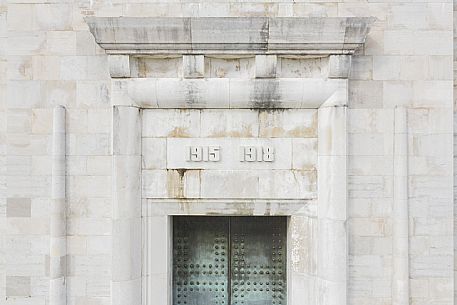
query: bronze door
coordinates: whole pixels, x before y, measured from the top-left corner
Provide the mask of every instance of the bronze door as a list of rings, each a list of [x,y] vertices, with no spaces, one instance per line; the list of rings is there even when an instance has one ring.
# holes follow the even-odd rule
[[[173,305],[286,305],[286,225],[287,221],[285,217],[234,217],[178,216],[173,219]]]

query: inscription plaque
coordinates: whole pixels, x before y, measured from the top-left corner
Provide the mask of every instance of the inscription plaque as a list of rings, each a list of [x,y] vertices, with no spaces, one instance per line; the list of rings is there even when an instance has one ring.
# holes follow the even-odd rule
[[[209,169],[232,170],[255,169],[291,169],[292,163],[292,139],[284,138],[263,139],[255,138],[238,138],[234,139],[220,138],[168,138],[166,144],[167,164],[167,168]]]

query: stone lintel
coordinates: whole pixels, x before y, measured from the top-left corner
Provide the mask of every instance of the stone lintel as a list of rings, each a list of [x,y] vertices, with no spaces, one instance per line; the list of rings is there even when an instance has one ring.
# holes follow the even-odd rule
[[[347,104],[347,79],[310,79],[288,78],[264,79],[220,79],[216,78],[202,79],[186,79],[170,78],[166,79],[156,78],[146,78],[142,79],[113,80],[112,104],[117,105],[132,106],[142,108],[177,108],[198,109],[205,108],[248,109],[254,108],[259,109],[274,109],[291,108],[314,109],[324,106],[343,106]]]
[[[86,17],[86,21],[96,41],[107,53],[116,54],[304,54],[352,54],[364,44],[369,30],[376,18],[370,17],[317,17],[295,18],[269,17],[199,17],[195,18],[169,17],[158,18],[142,17]]]

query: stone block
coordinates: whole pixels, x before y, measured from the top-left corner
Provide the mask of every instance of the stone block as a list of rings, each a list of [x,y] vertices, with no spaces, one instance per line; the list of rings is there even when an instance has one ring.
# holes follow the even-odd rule
[[[62,56],[60,62],[60,79],[65,80],[80,80],[87,79],[88,75],[88,69],[87,56]]]
[[[201,171],[201,198],[218,198],[222,197],[227,198],[259,198],[259,180],[258,173],[253,171],[212,171]]]
[[[383,105],[386,107],[392,108],[396,106],[405,106],[411,104],[413,101],[414,95],[413,82],[409,81],[384,81],[383,84],[382,95]]]
[[[316,179],[317,181],[316,172],[314,171],[290,170],[274,170],[267,174],[268,173],[257,172],[259,183],[259,198],[292,198],[296,199],[311,198],[316,198],[317,196],[316,192],[317,188]]]
[[[29,276],[6,276],[6,296],[9,297],[30,297],[31,295],[31,277]]]
[[[426,57],[422,56],[374,56],[373,59],[373,80],[421,80],[425,79],[426,61]]]
[[[257,111],[240,109],[226,110],[205,109],[201,111],[201,137],[257,137],[259,133],[259,114]]]
[[[44,92],[43,87],[41,82],[37,81],[9,81],[8,86],[7,95],[8,107],[13,108],[28,108],[26,109],[35,108],[40,108],[42,101],[42,93]]]
[[[191,171],[180,169],[175,170],[167,170],[167,182],[166,186],[168,198],[196,198],[200,197],[200,171],[190,170]]]
[[[87,132],[87,110],[85,109],[68,109],[66,112],[66,132],[69,134],[86,134]]]
[[[420,255],[422,256],[413,257],[410,263],[411,277],[416,278],[425,278],[429,277],[434,278],[447,278],[452,277],[453,273],[452,267],[453,261],[452,255],[444,256],[424,255]]]
[[[28,31],[26,32],[15,32],[14,36],[9,36],[6,50],[8,51],[8,54],[23,55],[37,55],[41,53],[43,49],[46,44],[46,32]]]
[[[157,102],[159,107],[164,108],[229,108],[229,99],[230,95],[229,90],[229,79],[223,79],[157,79]]]
[[[88,156],[86,165],[87,167],[87,174],[90,175],[97,175],[108,176],[112,174],[112,160],[111,156]]]
[[[94,155],[104,155],[109,154],[110,150],[111,139],[109,134],[71,134],[68,136],[67,134],[67,155],[81,155],[85,156]]]
[[[451,80],[453,76],[452,66],[452,60],[453,60],[451,56],[436,56],[432,55],[426,57],[426,63],[425,80]]]
[[[168,248],[169,242],[169,216],[154,216],[150,217],[143,217],[146,235],[147,251],[147,259],[149,268],[144,275],[150,276],[151,275],[166,274],[168,269],[169,257],[170,253]]]
[[[276,77],[277,65],[277,56],[275,55],[256,55],[255,60],[255,77],[258,78],[274,78]]]
[[[253,47],[248,44],[256,45],[267,43],[268,19],[266,18],[254,18],[236,19],[234,22],[233,18],[223,17],[221,18],[196,18],[192,19],[191,38],[193,43],[204,44],[211,44],[217,41],[221,41],[220,30],[218,29],[224,29],[223,42],[228,44],[233,43],[239,44],[240,43],[246,44],[246,48]]]
[[[130,56],[128,55],[109,55],[108,57],[109,71],[111,77],[114,78],[127,78],[131,76],[130,61]]]
[[[385,220],[386,219],[380,218],[352,218],[349,223],[351,232],[357,232],[357,236],[380,237],[385,236],[386,232],[386,226],[388,225]]]
[[[113,282],[120,281],[124,282],[136,279],[141,276],[141,218],[138,218],[132,219],[125,219],[113,220],[112,235],[113,233],[112,256],[112,278]]]
[[[349,93],[348,91],[349,98],[349,102],[352,108],[382,108],[383,102],[383,82],[379,81],[365,81],[351,80],[349,83]]]
[[[292,141],[292,169],[303,170],[316,170],[317,166],[317,139],[311,138],[307,139],[295,138]]]
[[[111,281],[111,289],[112,293],[111,298],[112,305],[121,305],[125,304],[136,305],[141,305],[141,278],[136,279],[121,281]],[[87,301],[80,304],[82,305],[83,303],[87,304]],[[162,292],[165,290],[161,290]]]
[[[200,196],[200,176],[199,171],[177,169],[179,170],[143,170],[143,189],[142,194],[143,198],[195,198]]]
[[[413,102],[414,106],[419,107],[431,107],[429,108],[441,107],[448,108],[452,107],[453,96],[453,92],[451,89],[453,85],[453,81],[417,81],[413,83]]]
[[[145,57],[131,58],[131,77],[146,78],[177,78],[183,76],[183,58],[181,55],[180,57],[162,58],[153,58]]]
[[[318,139],[319,143],[318,144],[319,155],[324,156],[345,156],[347,153],[347,111],[346,107],[325,107],[318,110],[319,121],[318,119],[318,134],[320,135]]]
[[[7,111],[6,131],[10,134],[19,134],[17,133],[29,134],[31,130],[31,111],[26,109],[20,110],[18,109],[14,111]]]
[[[347,217],[347,179],[346,175],[340,175],[347,172],[347,160],[346,156],[330,156],[318,155],[318,188],[318,196],[319,200],[318,211],[318,216],[324,218],[345,221]]]
[[[167,298],[167,294],[162,292],[169,290],[169,280],[167,275],[165,274],[155,274],[151,276],[148,278],[149,287],[151,287],[150,293],[147,297],[150,301],[152,303],[166,304],[168,300]]]
[[[2,71],[8,69],[8,78],[11,80],[32,80],[33,76],[33,61],[32,57],[28,56],[11,56],[8,61],[6,67]]]
[[[111,86],[109,82],[105,81],[79,81],[76,86],[76,103],[79,107],[83,108],[98,107],[105,107],[111,105],[110,102]],[[113,105],[117,105],[116,104],[113,100]]]
[[[352,56],[346,55],[332,55],[329,57],[328,68],[328,78],[347,78],[349,77],[349,73],[351,69]]]
[[[48,31],[46,39],[46,54],[53,55],[72,55],[76,54],[76,32],[72,31]]]
[[[31,199],[29,198],[7,198],[7,217],[30,217],[31,215]]]
[[[113,111],[113,154],[118,155],[141,155],[141,124],[140,111],[138,108],[130,107],[115,107]]]
[[[67,253],[69,256],[80,255],[86,255],[87,253],[87,245],[86,238],[88,237],[82,236],[67,236]]]
[[[31,126],[31,130],[33,134],[50,134],[52,131],[52,110],[48,109],[33,109],[32,111]]]
[[[8,16],[7,23],[8,27],[7,27],[9,31],[29,31],[33,30],[33,16],[34,6],[31,4],[16,4],[12,3],[8,7]]]
[[[34,10],[34,28],[38,30],[57,31],[68,30],[72,30],[71,24],[73,15],[71,6],[64,4],[53,3],[51,4],[39,4],[35,5]]]
[[[115,155],[113,159],[113,219],[135,218],[139,218],[141,214],[141,156]]]
[[[202,55],[184,55],[183,58],[183,67],[182,69],[184,78],[203,78],[205,75],[205,57]]]
[[[185,110],[173,109],[167,110],[163,109],[153,110],[144,110],[143,111],[143,120],[142,137],[198,137],[200,134],[200,110]]]
[[[31,171],[32,175],[51,175],[52,173],[52,158],[48,156],[32,156]]]
[[[167,169],[167,140],[164,138],[142,138],[142,169]]]
[[[76,34],[76,54],[81,55],[95,55],[97,54],[96,49],[98,46],[95,42],[95,40],[93,36],[90,32],[86,31],[77,31]]]
[[[142,198],[168,198],[168,192],[165,186],[167,186],[167,171],[163,170],[142,170]]]
[[[94,297],[95,299],[100,300],[101,300],[102,304],[109,303],[109,297],[111,294],[110,285],[111,277],[109,276],[103,275],[101,276],[95,277],[91,277],[87,278],[87,295],[95,296]]]
[[[373,71],[373,56],[352,56],[352,61],[350,75],[350,79],[353,80],[370,80],[372,79]]]
[[[112,250],[111,247],[112,243],[112,239],[111,236],[90,236],[88,237],[87,238],[87,255],[110,255]]]
[[[349,155],[369,155],[373,156],[388,155],[393,155],[393,138],[391,134],[371,133],[358,133],[356,134],[351,134],[349,137],[349,146],[348,144],[349,152],[348,150]]]
[[[328,56],[321,56],[323,57],[309,58],[294,58],[282,57],[278,58],[278,77],[285,78],[326,78],[328,74]]]
[[[453,49],[452,44],[447,42],[452,40],[452,31],[419,31],[397,30],[388,30],[384,32],[384,51],[386,55],[431,55],[429,54],[438,55],[452,55]],[[402,44],[397,42],[402,41]]]
[[[298,138],[307,137],[305,138],[317,137],[317,110],[309,109],[302,109],[298,110],[263,110],[259,111],[259,122],[260,126],[259,133],[259,137],[285,137]]]
[[[241,78],[246,79],[255,77],[255,57],[237,58],[229,58],[205,57],[206,73],[206,77],[213,78]]]

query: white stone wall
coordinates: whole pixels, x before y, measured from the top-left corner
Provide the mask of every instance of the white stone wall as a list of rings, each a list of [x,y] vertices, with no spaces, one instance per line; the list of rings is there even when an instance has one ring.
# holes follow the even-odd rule
[[[85,16],[374,16],[378,18],[369,35],[366,47],[354,59],[350,78],[349,141],[349,276],[349,305],[391,304],[392,254],[393,152],[394,107],[399,105],[408,107],[410,273],[411,304],[453,304],[453,272],[453,111],[453,41],[453,3],[449,0],[310,1],[150,1],[146,0],[76,1],[15,0],[0,3],[0,89],[1,205],[0,300],[6,304],[47,304],[48,287],[52,152],[52,110],[55,105],[64,105],[67,110],[67,239],[68,304],[81,305],[110,304],[112,195],[111,190],[111,131],[110,82],[106,55],[95,43],[83,20]],[[216,77],[221,70],[209,68],[208,73]],[[283,62],[283,71],[295,72]],[[138,69],[140,75],[150,69]],[[245,67],[252,67],[247,59]]]

